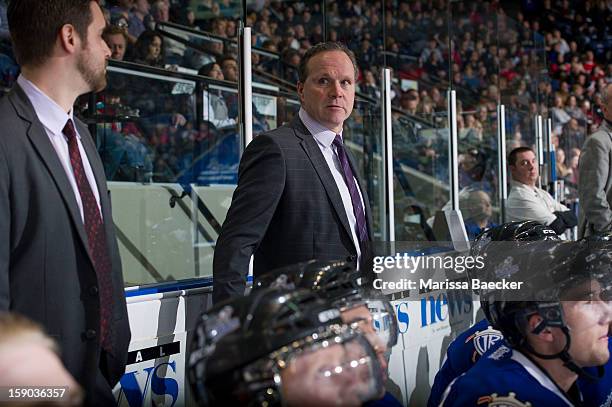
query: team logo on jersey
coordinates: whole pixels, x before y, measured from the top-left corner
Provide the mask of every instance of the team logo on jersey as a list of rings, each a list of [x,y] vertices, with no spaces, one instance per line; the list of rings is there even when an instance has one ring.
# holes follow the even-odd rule
[[[522,402],[516,399],[516,393],[511,392],[506,396],[499,396],[495,393],[489,396],[484,396],[479,398],[477,402],[478,405],[486,404],[489,407],[530,407],[533,405],[528,402]]]
[[[501,332],[492,328],[490,325],[488,328],[482,331],[477,331],[473,336],[473,343],[476,350],[480,356],[481,356],[494,345],[500,340],[504,338]]]

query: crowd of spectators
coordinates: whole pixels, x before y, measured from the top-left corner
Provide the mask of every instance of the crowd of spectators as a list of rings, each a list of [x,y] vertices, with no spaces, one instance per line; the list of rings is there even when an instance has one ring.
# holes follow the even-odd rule
[[[297,68],[304,51],[325,38],[345,42],[355,52],[360,68],[358,90],[366,99],[379,100],[381,70],[385,65],[393,70],[392,99],[398,159],[402,163],[444,181],[447,173],[446,138],[435,131],[446,127],[446,90],[451,82],[458,95],[462,188],[485,185],[489,194],[495,190],[497,103],[506,105],[507,149],[535,143],[533,116],[538,113],[552,118],[558,176],[573,184],[577,182],[577,163],[584,138],[598,126],[602,119],[598,103],[603,85],[612,80],[611,4],[603,0],[570,1],[564,0],[523,1],[520,7],[514,2],[491,0],[480,2],[457,2],[414,0],[386,1],[384,11],[382,1],[351,0],[329,3],[324,15],[321,2],[259,0],[247,2],[246,24],[253,27],[253,69],[257,79],[276,78],[294,84],[297,79]],[[112,58],[167,69],[202,73],[215,79],[237,82],[237,28],[243,11],[238,0],[102,0],[109,26],[104,35],[112,51]],[[209,100],[217,101],[214,117],[203,126],[190,114],[173,109],[166,114],[169,128],[178,124],[200,135],[188,137],[197,141],[204,137],[199,133],[219,123],[235,123],[237,117],[236,96],[207,94]],[[5,0],[0,0],[0,38],[4,38],[0,56],[0,75],[7,86],[15,79],[18,69],[12,60],[3,16]],[[171,38],[155,31],[156,24],[166,22],[180,24],[196,32],[211,34],[207,40],[187,32]],[[197,46],[189,48],[181,38]]]

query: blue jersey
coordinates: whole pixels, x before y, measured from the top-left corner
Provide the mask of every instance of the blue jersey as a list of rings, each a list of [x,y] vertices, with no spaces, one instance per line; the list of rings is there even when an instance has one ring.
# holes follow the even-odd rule
[[[557,407],[574,405],[568,396],[535,364],[520,352],[506,346],[502,345],[482,358],[468,371],[453,382],[445,392],[441,405],[445,407],[484,406],[519,406],[546,407],[553,406]],[[577,397],[581,397],[577,388],[576,387]],[[578,404],[582,404],[581,400]]]
[[[448,347],[444,363],[435,377],[428,402],[428,407],[435,407],[439,405],[445,390],[453,380],[469,370],[478,360],[481,356],[493,352],[502,345],[507,345],[500,332],[493,329],[487,320],[483,319],[459,335]],[[594,381],[583,378],[578,378],[578,385],[585,399],[585,406],[602,407],[612,407],[612,357],[604,367],[604,375],[601,379]],[[586,368],[585,370],[595,376],[597,375],[597,368]],[[609,341],[610,354],[612,355],[612,337]]]
[[[604,376],[598,380],[579,379],[578,382],[584,396],[586,406],[593,407],[612,407],[612,338],[609,338],[609,347],[611,358],[605,366],[604,369]],[[597,368],[587,368],[586,370],[590,373],[595,376],[597,375]]]
[[[470,369],[482,355],[488,352],[493,351],[505,343],[501,332],[494,330],[486,319],[483,319],[459,335],[448,347],[445,360],[435,377],[428,402],[428,407],[434,407],[438,406],[445,390],[452,381]]]

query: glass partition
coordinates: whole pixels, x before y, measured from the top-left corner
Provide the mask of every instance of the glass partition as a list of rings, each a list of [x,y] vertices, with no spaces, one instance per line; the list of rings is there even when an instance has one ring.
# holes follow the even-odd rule
[[[385,28],[384,55],[387,66],[393,69],[392,97],[394,194],[395,202],[395,232],[397,241],[416,241],[433,240],[432,224],[435,212],[446,204],[450,199],[448,143],[449,139],[447,105],[449,59],[446,8],[442,3],[416,5],[402,2],[398,9],[386,8],[383,23]]]
[[[96,140],[108,180],[127,285],[138,285],[190,278],[211,276],[213,249],[236,185],[239,156],[239,138],[237,126],[237,90],[235,84],[133,64],[112,61],[108,69],[109,86],[91,100],[87,119],[94,123]],[[268,108],[260,114],[263,125],[276,122],[276,110]],[[275,99],[261,95],[257,101],[257,105],[277,106]]]
[[[113,191],[113,202],[121,208],[116,222],[122,234],[122,253],[139,271],[125,280],[141,283],[210,275],[213,247],[236,184],[239,159],[238,92],[239,69],[237,35],[239,18],[252,28],[253,108],[253,135],[288,123],[300,108],[295,92],[298,63],[307,49],[325,39],[343,41],[355,52],[360,70],[355,110],[346,124],[346,142],[356,158],[372,204],[375,239],[386,240],[382,147],[381,74],[383,67],[392,69],[393,160],[396,240],[430,240],[434,212],[449,206],[449,134],[447,89],[457,91],[458,160],[460,204],[465,220],[482,226],[499,222],[497,166],[498,153],[497,107],[500,102],[506,106],[507,152],[515,145],[535,145],[535,114],[548,115],[547,106],[554,102],[547,74],[545,40],[522,21],[514,21],[488,3],[464,2],[413,3],[292,1],[266,2],[251,0],[242,5],[233,0],[226,2],[190,2],[193,18],[158,21],[157,32],[164,40],[164,70],[114,62],[109,69],[109,88],[90,104],[90,118],[95,121],[98,144]],[[160,245],[174,255],[156,258]],[[139,191],[133,198],[123,191]]]
[[[449,132],[445,122],[439,123],[426,122],[410,116],[399,110],[393,110],[393,161],[394,177],[395,215],[396,219],[395,230],[397,241],[421,241],[434,240],[432,229],[435,211],[441,208],[448,202],[450,197],[448,171],[449,167],[448,152],[448,140]]]

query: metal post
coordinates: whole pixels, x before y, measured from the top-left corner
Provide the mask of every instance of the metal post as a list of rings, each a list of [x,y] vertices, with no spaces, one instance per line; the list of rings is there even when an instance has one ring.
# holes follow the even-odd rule
[[[501,214],[501,222],[505,224],[506,220],[507,185],[506,140],[505,117],[505,105],[497,105],[498,129],[498,156],[499,178],[499,198]]]
[[[382,127],[384,138],[384,150],[385,178],[386,200],[387,220],[388,233],[387,235],[390,242],[395,241],[395,224],[394,201],[394,183],[393,160],[392,118],[391,99],[391,70],[388,68],[384,68],[382,74],[382,78],[383,100],[381,105],[383,122]]]
[[[535,120],[536,145],[536,152],[539,171],[540,176],[538,180],[538,185],[541,189],[542,185],[542,178],[544,162],[543,147],[543,140],[542,133],[543,129],[542,122],[542,115],[536,115]]]
[[[244,27],[241,22],[239,33],[239,67],[240,71],[239,92],[239,116],[242,150],[243,151],[253,138],[252,131],[252,80],[251,57],[251,27]]]
[[[547,154],[546,153],[547,161],[549,164],[549,181],[553,184],[556,180],[556,156],[554,148],[552,142],[552,119],[547,117],[545,125],[545,143]]]
[[[457,119],[456,92],[455,90],[449,90],[447,93],[448,107],[449,137],[449,173],[451,201],[452,209],[458,211],[459,209],[459,190],[458,167],[458,142]]]

